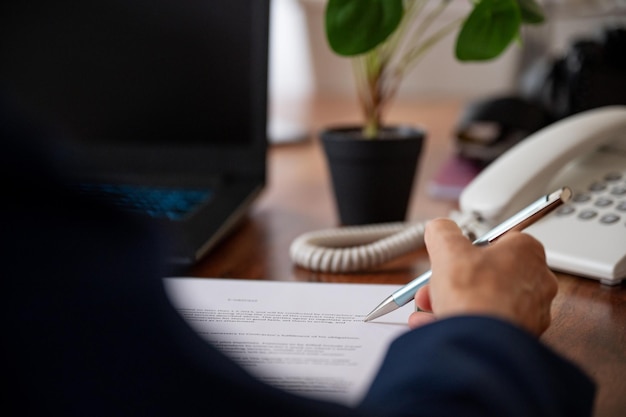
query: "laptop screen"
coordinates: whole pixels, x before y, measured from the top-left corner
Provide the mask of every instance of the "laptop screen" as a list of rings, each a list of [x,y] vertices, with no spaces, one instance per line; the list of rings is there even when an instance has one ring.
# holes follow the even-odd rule
[[[119,0],[47,1],[25,0],[14,3],[2,32],[3,42],[1,75],[14,96],[22,98],[23,104],[56,124],[77,142],[78,162],[89,161],[80,168],[99,172],[111,168],[139,173],[158,169],[162,172],[185,172],[227,175],[265,175],[268,11],[268,0]]]

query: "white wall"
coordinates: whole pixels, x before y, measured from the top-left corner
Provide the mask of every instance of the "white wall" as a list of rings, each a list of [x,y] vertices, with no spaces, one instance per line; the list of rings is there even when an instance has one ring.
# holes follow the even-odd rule
[[[270,19],[270,53],[269,57],[270,63],[269,88],[272,94],[284,97],[298,97],[309,94],[314,90],[314,84],[312,64],[313,59],[310,48],[305,11],[299,0],[272,0]]]

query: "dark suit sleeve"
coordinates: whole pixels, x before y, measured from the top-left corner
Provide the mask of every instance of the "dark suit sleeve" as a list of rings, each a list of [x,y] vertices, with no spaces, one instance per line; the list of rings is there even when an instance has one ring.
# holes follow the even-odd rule
[[[576,367],[556,354],[525,331],[501,320],[484,317],[456,317],[437,322],[409,332],[393,343],[376,379],[361,404],[362,408],[384,415],[457,416],[508,416],[557,416],[570,417],[591,415],[595,388],[593,382]]]

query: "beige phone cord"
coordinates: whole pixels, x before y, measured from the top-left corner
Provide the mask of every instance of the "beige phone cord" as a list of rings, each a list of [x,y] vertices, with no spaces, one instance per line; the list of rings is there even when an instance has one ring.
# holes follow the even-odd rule
[[[424,230],[426,222],[410,223],[395,222],[358,226],[348,226],[322,230],[305,233],[295,239],[290,246],[290,255],[292,260],[296,265],[313,271],[337,273],[362,271],[384,263],[404,254],[422,247],[424,243]],[[450,217],[457,222],[467,235],[479,235],[481,230],[486,230],[486,226],[482,224],[476,216],[453,212]]]

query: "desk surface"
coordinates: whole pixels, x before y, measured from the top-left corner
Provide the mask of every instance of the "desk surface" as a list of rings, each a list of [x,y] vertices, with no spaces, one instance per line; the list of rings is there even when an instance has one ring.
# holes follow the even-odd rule
[[[322,127],[359,121],[359,114],[354,102],[328,99],[318,99],[310,103],[287,104],[279,110],[283,116],[296,118],[310,129],[311,137],[305,141],[271,146],[268,157],[268,186],[242,224],[205,259],[190,271],[189,275],[203,277],[282,280],[290,281],[359,282],[404,284],[430,267],[424,250],[416,251],[366,273],[352,274],[332,274],[311,272],[292,266],[288,253],[290,242],[304,232],[337,226],[337,220],[331,188],[324,159],[316,134]],[[553,304],[553,322],[542,338],[548,345],[580,365],[599,385],[594,416],[602,417],[626,416],[626,286],[606,287],[595,281],[558,273],[559,292]],[[397,103],[390,111],[388,121],[418,125],[427,129],[428,137],[423,152],[407,220],[422,220],[445,215],[457,206],[454,201],[436,201],[428,197],[427,182],[452,150],[452,129],[463,108],[462,102],[455,100]]]

